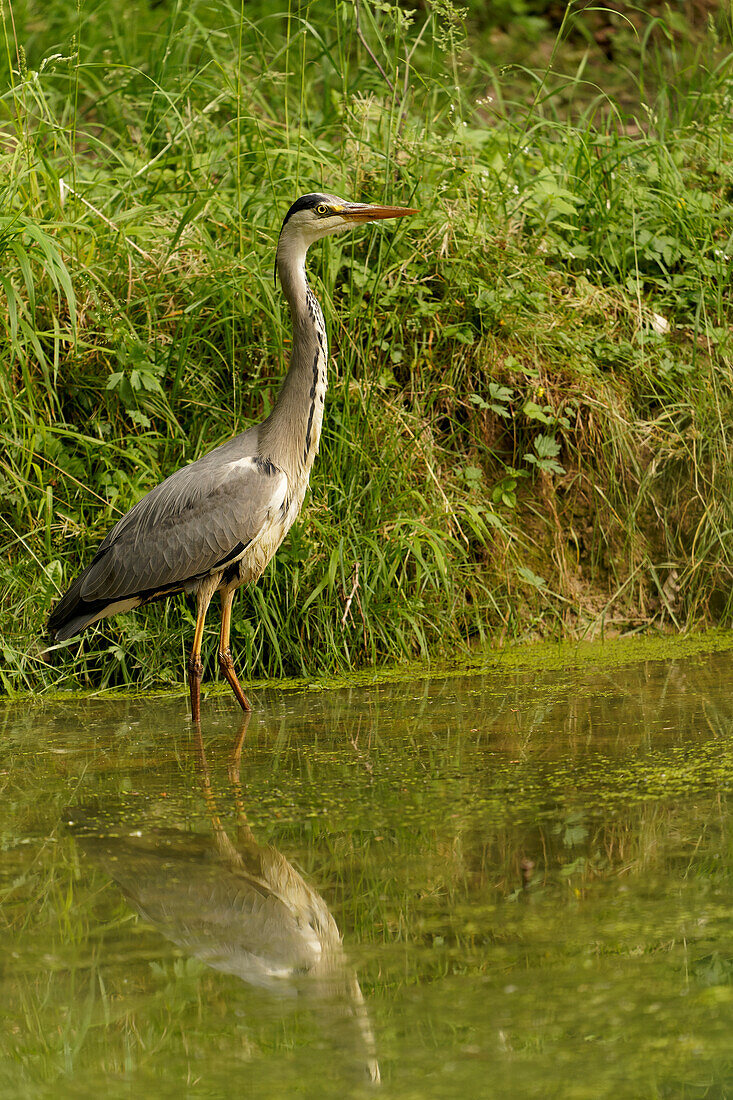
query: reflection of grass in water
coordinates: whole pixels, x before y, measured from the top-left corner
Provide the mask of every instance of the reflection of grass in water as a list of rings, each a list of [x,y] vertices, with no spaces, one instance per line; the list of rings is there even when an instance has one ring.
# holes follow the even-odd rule
[[[594,1073],[598,1096],[623,1072],[627,1081],[668,1084],[684,1077],[692,1047],[713,1081],[727,1054],[720,1028],[729,1018],[727,953],[731,860],[726,792],[733,774],[727,656],[551,677],[518,672],[504,689],[495,677],[292,697],[254,717],[242,764],[246,807],[256,836],[279,847],[328,901],[356,961],[377,1032],[383,1070],[405,1083],[400,1095],[418,1095],[417,1081],[451,1063],[450,1081],[470,1095],[511,1094],[507,1074],[521,1072],[527,1095],[548,1096],[564,1063]],[[177,703],[151,724],[148,705],[88,701],[71,707],[54,722],[5,716],[0,832],[7,848],[0,915],[3,945],[18,955],[7,967],[1,993],[10,1025],[0,1036],[0,1056],[7,1089],[127,1072],[151,1088],[203,1074],[217,1082],[212,1053],[284,1079],[312,1056],[313,1027],[302,1014],[277,1017],[265,1000],[181,958],[134,918],[106,878],[88,866],[60,824],[70,800],[100,808],[110,826],[206,831],[209,827],[188,752],[188,734],[171,722]],[[228,782],[223,760],[233,735],[229,714],[211,724],[210,753],[219,790]],[[535,861],[529,889],[520,888],[522,858]]]

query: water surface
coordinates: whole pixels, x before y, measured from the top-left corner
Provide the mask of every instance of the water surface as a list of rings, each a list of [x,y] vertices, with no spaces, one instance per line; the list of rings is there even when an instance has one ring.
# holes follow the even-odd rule
[[[0,869],[0,1093],[9,1096],[227,1096],[231,1091],[251,1097],[544,1098],[733,1097],[733,851],[729,800],[733,789],[733,655],[718,653],[618,667],[543,672],[515,671],[332,691],[259,692],[237,767],[230,758],[240,730],[240,717],[225,696],[204,701],[202,731],[205,766],[182,700],[78,700],[13,707],[0,714],[0,831],[3,853]]]

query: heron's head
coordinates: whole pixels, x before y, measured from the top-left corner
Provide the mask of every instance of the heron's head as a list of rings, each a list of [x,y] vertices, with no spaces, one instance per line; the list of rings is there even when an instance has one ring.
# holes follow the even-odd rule
[[[290,208],[285,217],[278,242],[277,256],[279,262],[303,256],[311,244],[328,235],[335,234],[368,222],[411,215],[418,211],[402,207],[357,203],[351,202],[333,195],[318,193],[309,193],[299,198]]]

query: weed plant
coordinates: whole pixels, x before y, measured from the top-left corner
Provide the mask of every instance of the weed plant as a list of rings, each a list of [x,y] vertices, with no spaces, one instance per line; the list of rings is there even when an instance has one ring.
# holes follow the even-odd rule
[[[722,14],[693,34],[674,13],[619,34],[627,67],[624,84],[580,33],[589,14],[569,7],[543,68],[500,68],[448,0],[416,10],[367,3],[270,5],[191,2],[160,5],[17,0],[3,8],[0,170],[0,311],[1,680],[9,694],[53,687],[178,684],[194,616],[182,600],[104,622],[46,666],[39,656],[47,611],[113,522],[163,477],[269,412],[288,359],[290,326],[271,272],[276,236],[284,211],[298,194],[315,189],[420,207],[411,223],[324,242],[309,264],[330,328],[333,358],[323,440],[306,508],[261,582],[240,596],[232,641],[247,676],[309,674],[449,652],[509,637],[558,636],[730,621],[732,502],[730,297],[733,177],[729,35]]]

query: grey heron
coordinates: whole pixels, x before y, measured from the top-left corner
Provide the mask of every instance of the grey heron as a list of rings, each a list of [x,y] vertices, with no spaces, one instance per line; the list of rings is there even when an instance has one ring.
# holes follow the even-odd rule
[[[330,194],[312,193],[299,197],[286,214],[277,243],[276,270],[290,308],[293,331],[291,363],[270,416],[188,465],[179,469],[143,497],[108,533],[93,559],[53,608],[47,625],[53,642],[65,641],[101,619],[180,592],[195,594],[197,602],[196,623],[188,670],[193,721],[200,720],[201,649],[206,613],[216,591],[221,597],[221,625],[218,657],[220,668],[244,712],[252,709],[237,678],[230,649],[231,610],[234,593],[239,586],[257,581],[299,513],[320,441],[327,376],[327,335],[322,310],[307,280],[305,263],[308,247],[322,238],[373,221],[415,214],[412,208],[354,203]]]

